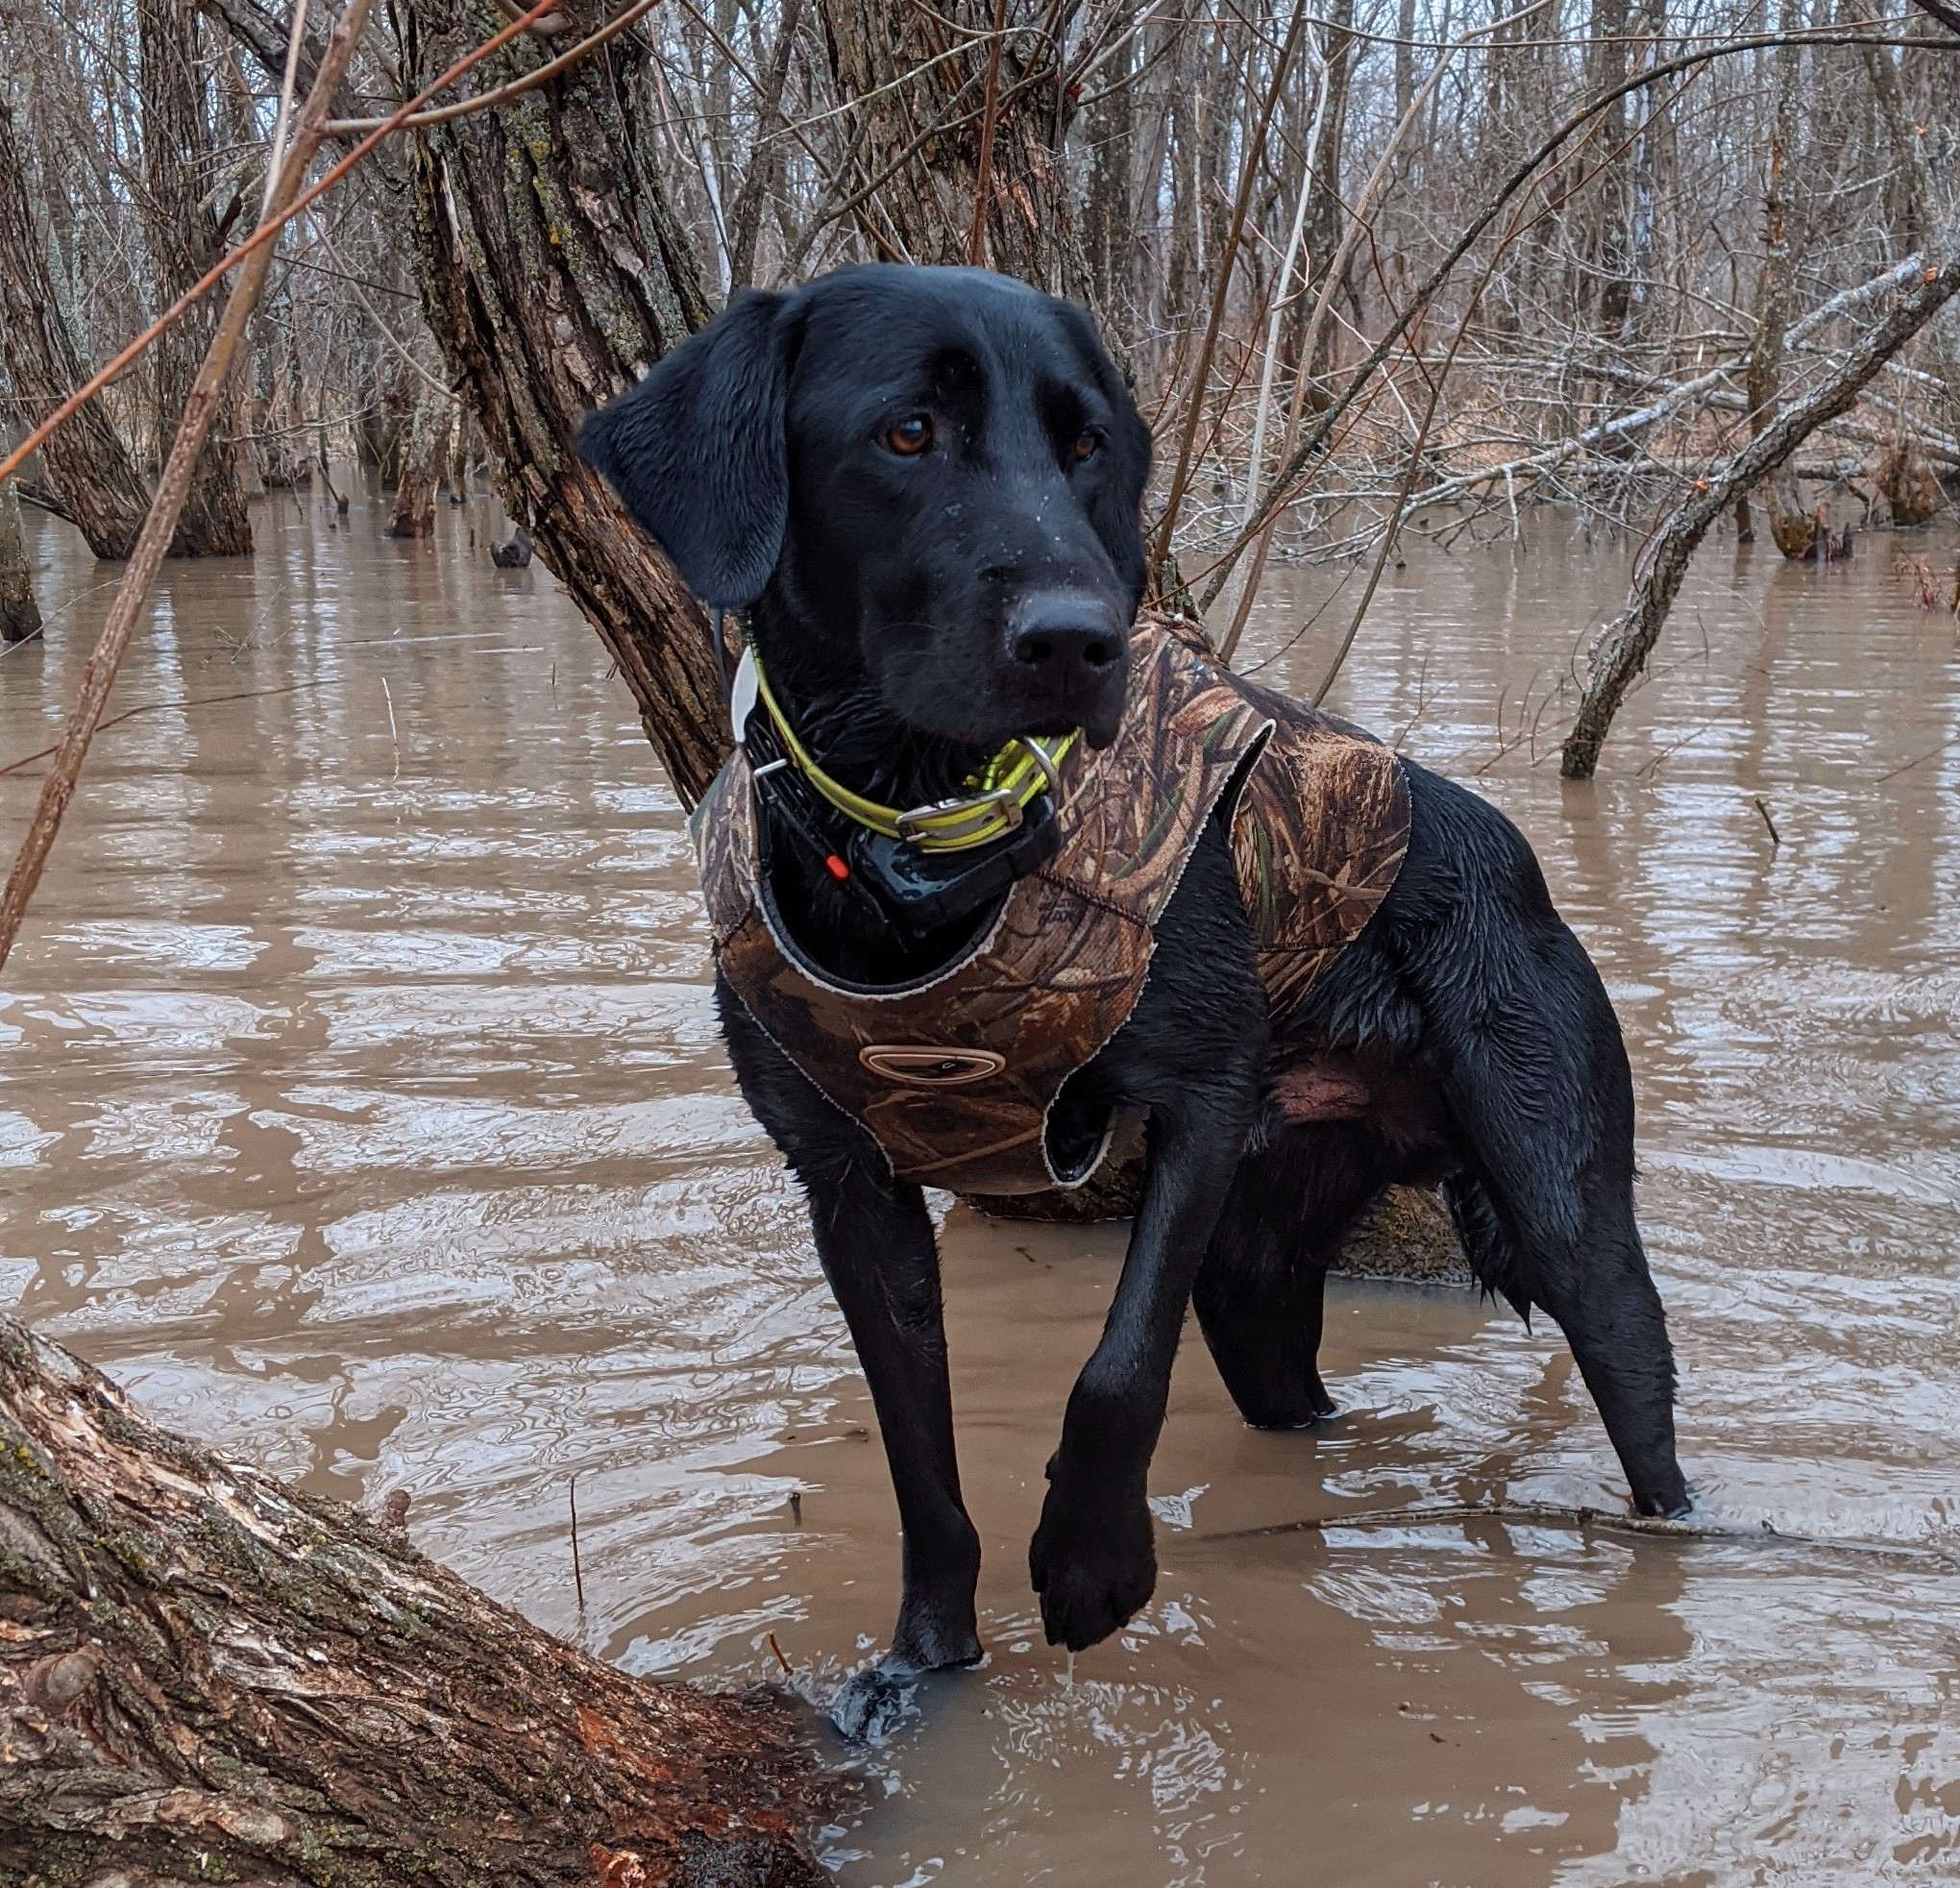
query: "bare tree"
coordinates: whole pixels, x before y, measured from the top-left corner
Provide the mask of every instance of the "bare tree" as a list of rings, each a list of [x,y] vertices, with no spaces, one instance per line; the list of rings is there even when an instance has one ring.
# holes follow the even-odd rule
[[[484,109],[457,99],[325,216],[293,227],[243,375],[256,470],[270,483],[326,476],[337,454],[413,474],[415,407],[431,386],[452,389],[509,506],[617,659],[684,798],[700,790],[725,740],[699,612],[571,450],[578,420],[747,284],[773,285],[847,259],[983,260],[1090,303],[1162,437],[1159,504],[1179,486],[1164,544],[1208,601],[1236,569],[1235,622],[1268,561],[1379,559],[1392,533],[1514,533],[1522,507],[1554,502],[1612,531],[1676,507],[1713,463],[1821,384],[1879,314],[1859,288],[1953,219],[1960,131],[1946,109],[1955,41],[1929,19],[1880,18],[1867,0],[1823,14],[1789,4],[1767,29],[1752,0],[1712,0],[1690,19],[1651,0],[1509,0],[1486,12],[1440,0],[1326,0],[1300,58],[1285,61],[1290,0],[1171,11],[1134,1],[674,0],[656,9],[574,0],[473,84],[521,86],[612,14],[603,52]],[[32,55],[0,93],[35,100],[37,141],[24,189],[50,292],[15,296],[66,321],[78,364],[128,331],[147,303],[159,195],[128,161],[157,107],[125,24],[73,56],[87,0],[15,0]],[[1816,468],[1866,479],[1904,520],[1944,503],[1938,475],[1960,470],[1960,404],[1951,320],[1931,323],[1759,494],[1789,551],[1811,549]],[[276,0],[197,0],[224,29],[225,57],[197,41],[207,216],[222,219],[248,166],[228,156],[263,133],[289,19]],[[346,85],[343,110],[356,123],[426,78],[480,25],[464,0],[403,0]],[[110,406],[95,456],[148,462],[135,386]],[[22,341],[13,396],[25,413],[73,380]],[[154,40],[186,0],[141,0]],[[410,475],[404,527],[429,515]]]
[[[413,539],[429,536],[434,528],[436,492],[451,428],[452,405],[435,389],[424,387],[415,400],[412,423],[402,454],[395,498],[387,532],[393,537]]]
[[[51,409],[86,376],[64,317],[31,204],[12,113],[0,98],[0,343],[17,409],[35,416]],[[76,525],[97,558],[126,558],[147,509],[148,495],[127,446],[100,406],[86,409],[46,446],[41,455],[46,487],[42,500]]]
[[[214,136],[199,46],[200,18],[186,0],[137,0],[143,159],[144,219],[159,302],[171,303],[204,275],[221,254],[225,233],[244,208],[245,175],[235,160],[227,170],[214,161]],[[233,441],[221,428],[206,448],[178,535],[178,554],[246,554],[252,551],[252,535]],[[166,439],[184,406],[215,324],[214,306],[207,300],[159,341],[149,360],[159,436]]]
[[[871,254],[885,258],[928,263],[985,262],[1053,291],[1082,299],[1090,287],[1061,155],[1073,107],[1066,91],[1053,22],[1063,10],[997,0],[960,0],[943,11],[921,9],[901,0],[818,0],[839,98],[856,105],[838,180],[852,220]]]

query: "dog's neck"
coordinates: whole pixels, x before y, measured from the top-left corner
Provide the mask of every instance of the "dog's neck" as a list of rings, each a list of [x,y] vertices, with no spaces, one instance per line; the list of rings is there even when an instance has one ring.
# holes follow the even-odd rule
[[[991,758],[991,749],[919,731],[900,721],[883,701],[862,665],[853,637],[846,648],[831,637],[814,634],[792,603],[771,592],[756,601],[746,627],[764,662],[775,699],[806,749],[840,784],[882,804],[904,809],[968,792],[963,783]]]
[[[809,753],[828,774],[857,794],[902,810],[969,792],[965,783],[989,759],[991,749],[921,733],[893,715],[863,670],[855,644],[815,634],[794,606],[773,588],[751,608],[745,627],[766,668],[775,700]],[[823,969],[854,984],[902,984],[945,965],[968,943],[986,914],[923,937],[912,938],[878,894],[863,881],[840,885],[800,837],[785,830],[764,802],[772,895],[797,944]],[[842,839],[842,818],[819,806],[819,818],[836,821]]]

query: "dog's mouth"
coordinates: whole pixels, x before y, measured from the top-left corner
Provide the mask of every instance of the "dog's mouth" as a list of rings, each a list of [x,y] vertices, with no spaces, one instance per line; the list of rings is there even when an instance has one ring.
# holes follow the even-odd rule
[[[1078,732],[1090,748],[1106,748],[1116,738],[1126,706],[1130,667],[1126,650],[1095,676],[1076,676],[1058,686],[1036,685],[1023,667],[1009,661],[962,683],[952,680],[953,669],[928,659],[890,665],[879,678],[878,693],[887,715],[914,735],[990,754],[1021,736],[1050,742]]]
[[[1120,700],[1115,710],[1087,717],[1071,711],[1059,709],[1052,713],[1034,717],[1024,722],[1017,732],[1039,739],[1058,739],[1079,730],[1090,747],[1099,749],[1108,747],[1115,739],[1122,718]]]

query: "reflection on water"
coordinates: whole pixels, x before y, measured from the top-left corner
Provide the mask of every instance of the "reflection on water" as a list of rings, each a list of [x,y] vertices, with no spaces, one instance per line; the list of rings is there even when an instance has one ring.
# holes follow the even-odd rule
[[[830,1851],[848,1883],[1578,1883],[1926,1880],[1960,1870],[1960,1716],[1949,1619],[1960,1479],[1960,668],[1951,621],[1917,607],[1878,536],[1850,569],[1810,572],[1711,545],[1590,789],[1556,779],[1576,650],[1624,582],[1625,548],[1588,549],[1541,519],[1527,550],[1418,551],[1378,598],[1335,703],[1491,795],[1523,824],[1617,998],[1640,1084],[1643,1218],[1683,1361],[1682,1457],[1728,1543],[1670,1543],[1493,1518],[1255,1532],[1409,1504],[1613,1504],[1618,1472],[1561,1345],[1463,1297],[1387,1287],[1336,1288],[1323,1366],[1347,1414],[1313,1437],[1244,1432],[1195,1342],[1182,1359],[1155,1476],[1163,1578],[1148,1614],[1072,1666],[1041,1644],[1023,1557],[1064,1398],[1112,1288],[1120,1236],[947,1220],[948,1295],[965,1475],[984,1542],[985,1670],[922,1688],[919,1712],[872,1760],[883,1797]],[[678,812],[599,648],[542,572],[493,572],[487,516],[449,513],[437,545],[388,542],[371,505],[337,528],[286,500],[260,515],[257,561],[171,569],[103,736],[0,1000],[0,1297],[120,1376],[162,1417],[352,1501],[408,1488],[417,1541],[539,1620],[635,1668],[724,1680],[777,1676],[772,1632],[806,1687],[828,1683],[891,1626],[896,1525],[867,1401],[780,1169],[730,1088],[706,998],[704,939]],[[109,595],[60,527],[38,538],[50,643],[0,656],[0,765],[52,740]],[[1351,603],[1284,572],[1249,630],[1247,661],[1294,688],[1315,679]],[[589,1610],[575,1608],[565,1522],[576,1476]],[[1918,1552],[1849,1551],[1751,1535],[1760,1525]],[[0,819],[18,835],[33,771],[0,780]]]

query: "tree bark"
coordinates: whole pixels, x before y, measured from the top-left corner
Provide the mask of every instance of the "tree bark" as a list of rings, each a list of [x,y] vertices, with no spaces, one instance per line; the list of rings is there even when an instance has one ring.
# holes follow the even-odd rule
[[[26,552],[17,492],[11,480],[0,486],[0,642],[11,644],[24,641],[39,630],[42,621],[33,588],[32,571]]]
[[[652,124],[646,116],[648,53],[631,33],[551,83],[507,105],[418,132],[412,148],[413,256],[427,320],[497,462],[499,495],[611,651],[679,797],[692,805],[718,771],[729,737],[704,619],[674,571],[638,530],[605,484],[577,459],[573,444],[581,419],[711,316],[694,254],[659,185]],[[483,18],[469,0],[405,0],[399,10],[403,83],[419,87],[481,37]],[[545,56],[524,40],[485,65],[485,86],[517,76]],[[591,31],[604,14],[595,0],[566,0],[566,36]]]
[[[1886,500],[1894,526],[1918,527],[1928,523],[1945,504],[1945,494],[1938,478],[1909,435],[1902,434],[1881,457],[1874,479],[1881,496]]]
[[[1620,341],[1632,304],[1631,241],[1626,159],[1630,131],[1627,98],[1619,96],[1598,115],[1593,142],[1601,171],[1593,190],[1596,219],[1589,243],[1592,282],[1597,283],[1596,329],[1608,341]],[[1627,0],[1592,0],[1587,54],[1589,89],[1597,94],[1620,84],[1629,74],[1628,34],[1630,10]],[[1573,159],[1577,175],[1588,159],[1583,152]],[[1580,296],[1586,297],[1589,285],[1581,285]]]
[[[0,344],[14,397],[32,422],[60,404],[87,375],[62,314],[39,231],[33,212],[11,110],[0,97]],[[38,456],[60,512],[76,525],[98,559],[127,558],[148,507],[149,495],[124,444],[99,402],[88,405],[49,440]]]
[[[1135,77],[1136,46],[1126,43],[1098,78],[1102,95],[1090,110],[1088,135],[1089,152],[1082,232],[1089,298],[1111,347],[1120,357],[1138,328],[1133,279],[1139,246],[1135,208],[1135,158],[1139,84]]]
[[[1919,281],[1808,395],[1781,410],[1719,475],[1703,480],[1668,520],[1645,552],[1623,616],[1607,626],[1594,648],[1582,702],[1563,748],[1561,772],[1565,778],[1591,779],[1616,710],[1658,639],[1694,552],[1712,522],[1767,475],[1781,467],[1814,430],[1846,411],[1891,358],[1940,313],[1960,289],[1960,257],[1927,263]]]
[[[869,242],[887,258],[932,264],[965,264],[973,220],[995,0],[955,0],[935,11],[901,0],[820,0],[833,79],[845,99],[868,101],[847,184],[856,198],[851,213]],[[1060,152],[1070,110],[1057,66],[1061,37],[1046,26],[1062,10],[1030,9],[1021,22],[1010,18],[1000,51],[997,115],[988,169],[985,262],[1055,294],[1087,301],[1090,287]]]
[[[214,142],[198,67],[198,16],[186,0],[138,0],[136,11],[140,57],[146,237],[155,266],[159,305],[172,303],[205,274],[223,251],[220,219],[212,200]],[[238,555],[252,552],[252,534],[233,440],[221,426],[205,448],[173,550],[179,555]],[[151,350],[149,359],[159,439],[167,446],[216,326],[220,302],[209,295],[190,309]],[[234,198],[230,209],[235,216],[244,207]]]
[[[0,1881],[15,1888],[233,1881],[258,1888],[584,1884],[818,1888],[826,1879],[800,1840],[831,1796],[783,1704],[636,1680],[544,1633],[413,1550],[405,1535],[152,1426],[104,1376],[6,1317],[0,1321]]]

